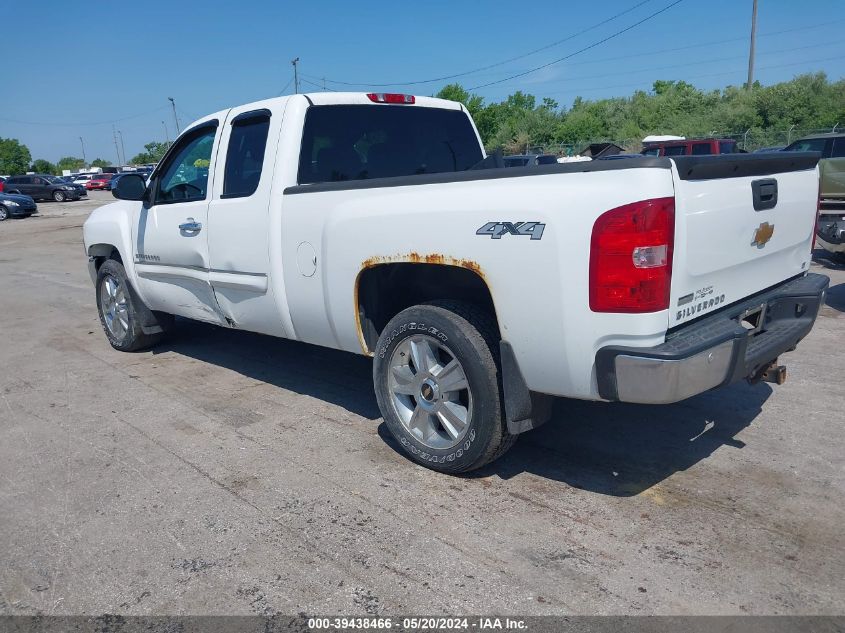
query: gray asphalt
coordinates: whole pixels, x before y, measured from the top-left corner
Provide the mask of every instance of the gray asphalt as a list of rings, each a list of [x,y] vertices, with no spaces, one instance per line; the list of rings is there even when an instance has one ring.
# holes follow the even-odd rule
[[[795,352],[782,356],[790,377],[783,387],[739,384],[668,407],[630,406],[559,400],[551,423],[521,438],[509,455],[473,477],[442,476],[407,462],[385,431],[372,391],[369,359],[296,343],[181,321],[173,338],[151,352],[124,354],[111,350],[100,328],[81,241],[81,225],[90,210],[111,197],[96,191],[89,202],[42,203],[40,216],[0,224],[0,614],[298,614],[502,613],[507,614],[841,614],[845,609],[845,513],[843,341],[845,337],[845,271],[819,256],[813,268],[831,276],[831,291],[814,330]]]

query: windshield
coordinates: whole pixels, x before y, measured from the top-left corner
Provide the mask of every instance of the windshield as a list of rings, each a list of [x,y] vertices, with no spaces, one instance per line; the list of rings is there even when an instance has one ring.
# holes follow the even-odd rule
[[[65,181],[60,178],[53,176],[46,176],[43,178],[49,182],[49,183],[54,184],[65,184]]]

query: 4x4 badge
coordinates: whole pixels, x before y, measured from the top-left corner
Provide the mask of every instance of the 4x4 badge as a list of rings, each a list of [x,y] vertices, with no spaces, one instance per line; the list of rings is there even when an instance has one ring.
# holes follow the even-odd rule
[[[534,221],[528,222],[488,222],[476,231],[476,235],[490,236],[493,239],[500,239],[503,235],[508,234],[522,236],[530,236],[530,240],[541,240],[546,224]]]
[[[774,231],[774,225],[764,222],[759,225],[754,234],[754,238],[751,244],[759,249],[763,248],[768,241],[772,238]]]

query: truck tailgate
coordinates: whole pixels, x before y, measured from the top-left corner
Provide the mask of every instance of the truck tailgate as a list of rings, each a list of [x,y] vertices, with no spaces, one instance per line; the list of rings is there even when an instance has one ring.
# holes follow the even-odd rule
[[[817,165],[818,153],[790,153],[763,155],[748,154],[673,158],[673,176],[675,187],[675,236],[669,318],[670,328],[694,319],[768,288],[808,270],[817,210],[819,186]]]

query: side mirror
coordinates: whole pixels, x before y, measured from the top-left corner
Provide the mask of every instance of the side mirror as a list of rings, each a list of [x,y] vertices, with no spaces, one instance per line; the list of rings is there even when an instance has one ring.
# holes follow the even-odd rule
[[[116,186],[112,190],[113,197],[124,200],[139,201],[144,199],[146,188],[146,184],[142,176],[135,174],[125,174],[119,179]]]

